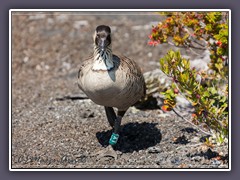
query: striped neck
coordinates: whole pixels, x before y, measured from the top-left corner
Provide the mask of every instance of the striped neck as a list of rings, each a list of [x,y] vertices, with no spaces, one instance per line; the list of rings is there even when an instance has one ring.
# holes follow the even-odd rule
[[[112,51],[110,46],[108,46],[103,52],[98,46],[94,45],[94,61],[93,65],[92,70],[111,70],[114,66],[114,64],[112,60],[113,59],[112,56]]]

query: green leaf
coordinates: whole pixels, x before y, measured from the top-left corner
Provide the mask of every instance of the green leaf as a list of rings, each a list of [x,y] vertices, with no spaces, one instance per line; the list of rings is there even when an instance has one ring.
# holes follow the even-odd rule
[[[217,54],[220,55],[224,55],[225,51],[225,49],[223,48],[219,48],[221,47],[217,48]]]
[[[210,94],[211,92],[211,95],[215,95],[217,92],[217,90],[213,87],[209,87],[208,90]]]
[[[203,94],[204,97],[209,97],[210,96],[209,91],[205,91]]]
[[[222,63],[215,63],[215,67],[217,68],[220,73],[221,69],[222,71],[223,65]]]
[[[222,102],[222,103],[226,102],[227,98],[226,96],[222,96],[221,100],[218,102]]]
[[[215,100],[213,98],[211,101],[210,99],[209,105],[212,106],[215,102]]]
[[[187,94],[192,95],[194,93],[192,91],[186,90],[185,90]]]
[[[212,31],[212,25],[211,24],[207,24],[205,28],[205,30],[210,31]]]

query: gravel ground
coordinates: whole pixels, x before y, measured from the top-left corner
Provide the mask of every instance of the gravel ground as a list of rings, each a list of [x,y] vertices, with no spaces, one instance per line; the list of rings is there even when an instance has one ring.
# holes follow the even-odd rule
[[[92,53],[92,35],[97,25],[106,24],[112,26],[113,38],[113,51],[127,56],[139,63],[144,73],[159,68],[159,58],[165,54],[170,47],[166,45],[151,47],[147,45],[149,35],[151,31],[151,26],[163,18],[151,13],[106,13],[75,13],[61,12],[49,13],[25,12],[15,12],[12,16],[12,143],[12,168],[228,168],[228,145],[209,147],[202,143],[205,135],[172,113],[164,113],[159,109],[144,109],[140,110],[134,107],[130,108],[124,117],[119,142],[115,148],[118,156],[116,160],[110,157],[98,159],[92,154],[105,148],[111,133],[111,129],[106,119],[103,107],[97,105],[88,99],[77,87],[77,73],[80,63]],[[201,58],[181,48],[182,53],[193,59]]]

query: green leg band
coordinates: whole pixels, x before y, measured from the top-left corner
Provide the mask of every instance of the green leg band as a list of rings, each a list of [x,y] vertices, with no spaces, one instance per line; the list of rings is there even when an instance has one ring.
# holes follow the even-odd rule
[[[115,145],[117,143],[119,136],[119,134],[112,133],[111,137],[109,141],[110,146],[111,145]]]

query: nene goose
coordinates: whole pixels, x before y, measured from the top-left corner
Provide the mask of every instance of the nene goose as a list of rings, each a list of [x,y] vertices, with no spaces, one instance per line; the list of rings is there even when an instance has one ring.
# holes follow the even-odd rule
[[[112,156],[116,158],[116,154],[110,153],[110,151],[114,151],[112,146],[113,146],[117,143],[119,136],[119,132],[122,118],[129,107],[135,104],[139,99],[145,95],[145,84],[143,76],[139,67],[135,62],[124,56],[117,56],[112,53],[111,44],[111,30],[109,26],[101,25],[96,28],[94,35],[94,52],[92,56],[83,62],[79,70],[78,77],[78,84],[80,89],[94,102],[99,105],[104,106],[107,118],[109,123],[113,129],[112,137],[109,140],[109,146],[107,146],[111,148],[106,148],[104,152],[98,153],[98,155],[103,156]],[[117,108],[117,116],[113,108],[113,107]]]

